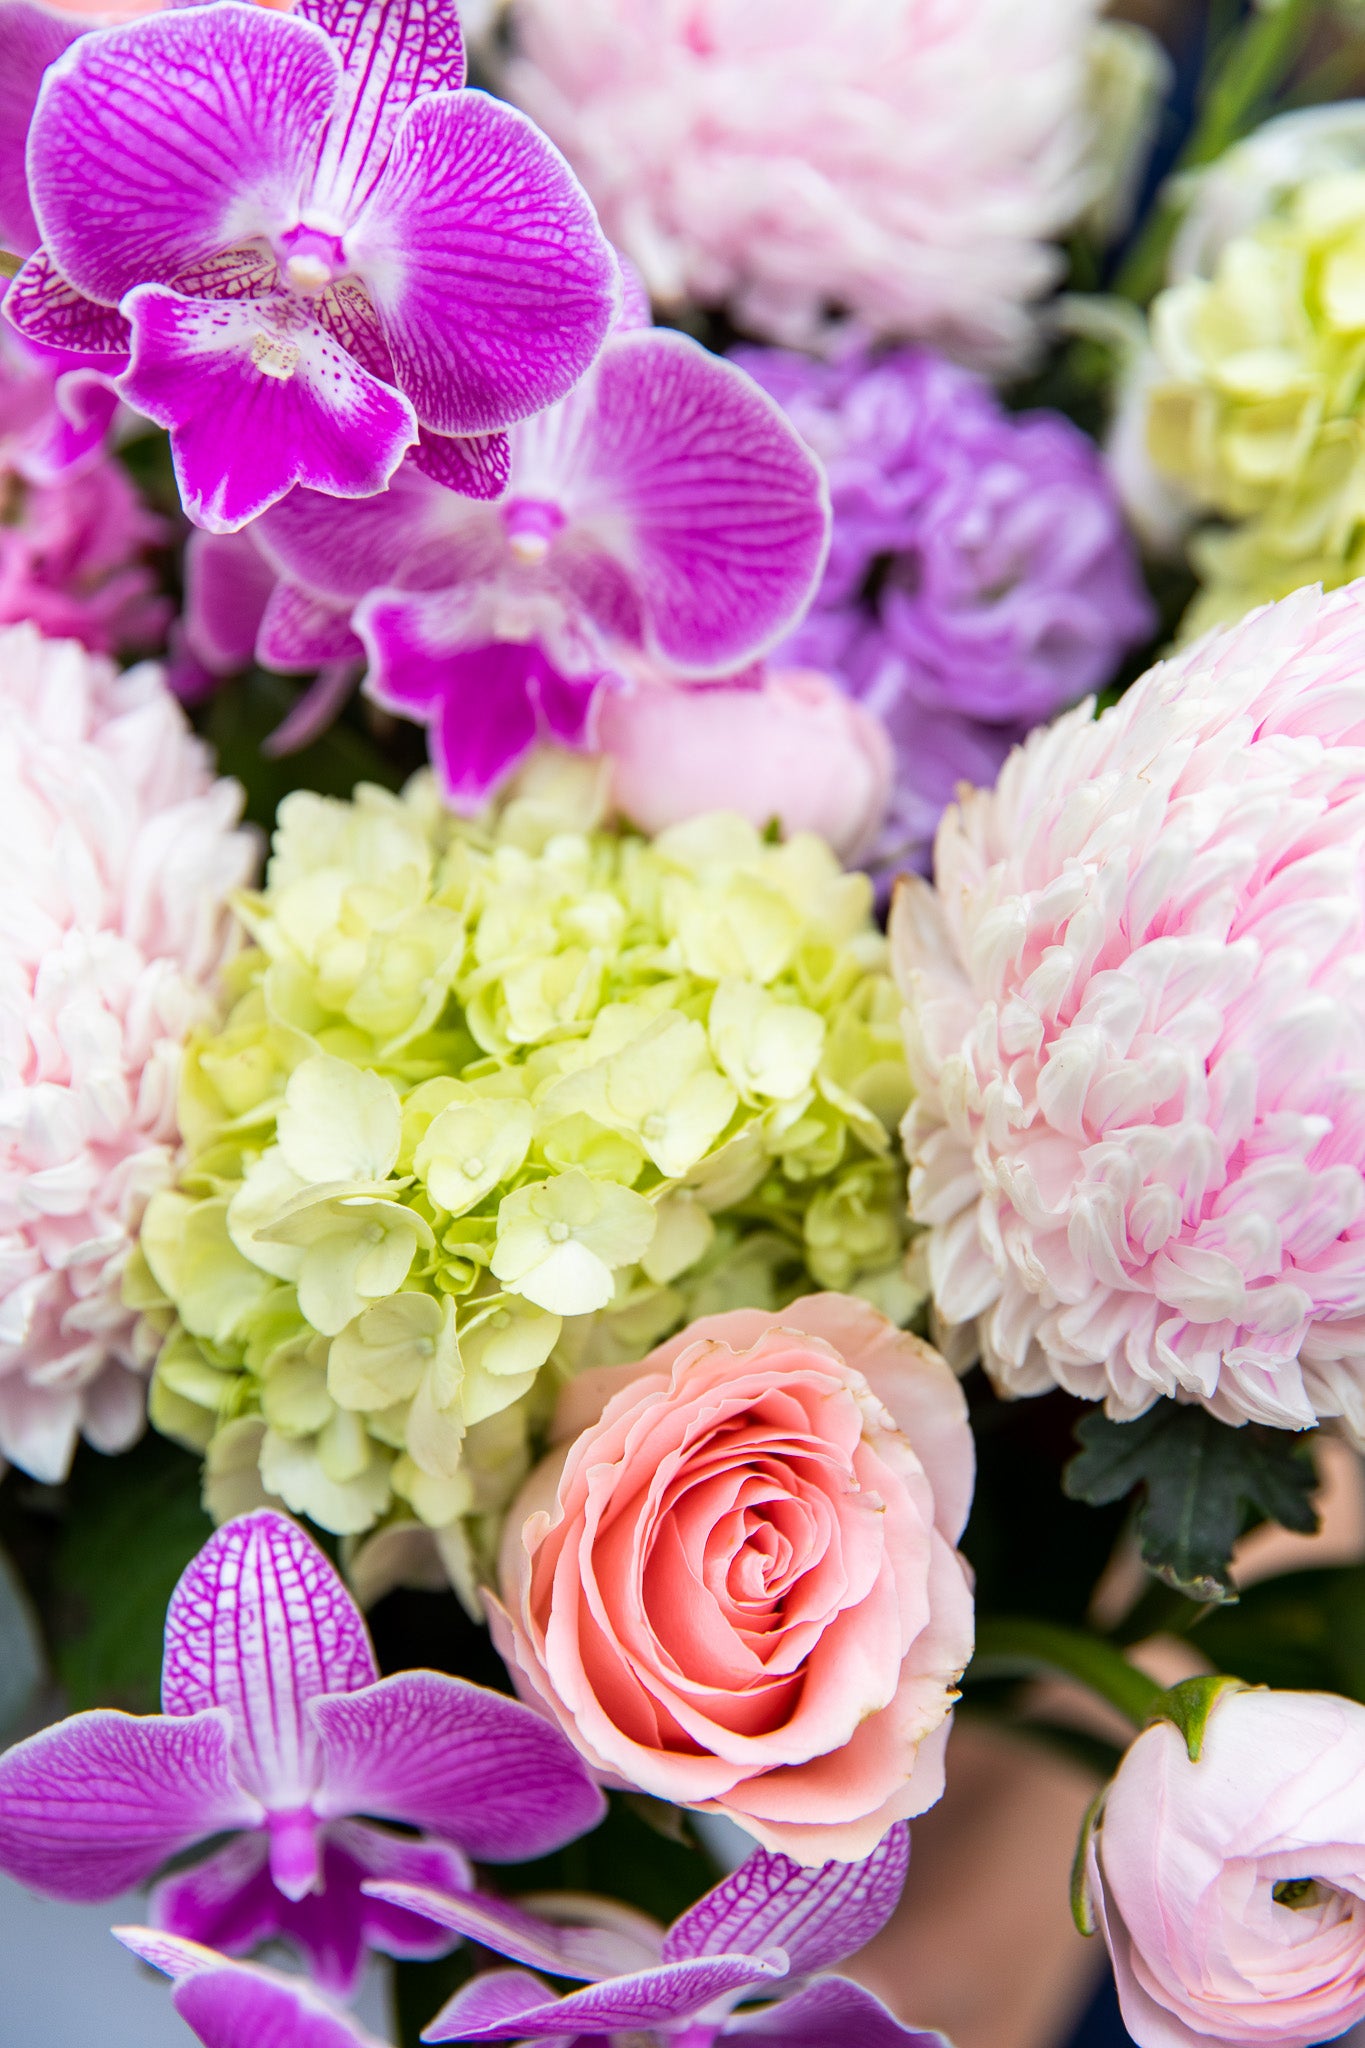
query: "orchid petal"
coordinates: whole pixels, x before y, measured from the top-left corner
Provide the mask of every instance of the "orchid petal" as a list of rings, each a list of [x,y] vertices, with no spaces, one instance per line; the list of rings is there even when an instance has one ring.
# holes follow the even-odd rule
[[[287,1900],[271,1880],[264,1834],[237,1837],[211,1858],[162,1882],[152,1894],[151,1914],[160,1929],[230,1955],[244,1955],[268,1940],[284,1940],[298,1951],[321,1988],[348,1999],[357,1986],[367,1947],[411,1959],[434,1959],[454,1946],[451,1935],[414,1912],[369,1896],[361,1889],[368,1877],[415,1886],[458,1887],[472,1883],[472,1874],[459,1852],[445,1844],[403,1838],[355,1821],[328,1828],[323,1850],[323,1887],[295,1901]]]
[[[354,692],[359,676],[359,664],[351,659],[326,664],[284,718],[261,743],[262,753],[270,759],[282,758],[310,746],[331,727]]]
[[[125,357],[131,344],[131,325],[116,308],[103,306],[76,291],[62,276],[45,252],[40,250],[26,260],[4,294],[4,315],[18,331],[31,341],[65,351]]]
[[[443,644],[436,619],[429,620],[421,607],[382,591],[363,601],[353,621],[370,657],[365,693],[386,709],[429,725],[433,763],[444,796],[454,809],[475,813],[533,745],[537,734],[537,693],[550,668],[535,643],[504,642],[471,649]]]
[[[304,1707],[316,1696],[370,1685],[378,1674],[363,1617],[327,1559],[294,1522],[272,1510],[261,1510],[227,1523],[207,1542],[181,1578],[168,1609],[162,1684],[163,1702],[168,1714],[192,1714],[209,1705],[225,1706],[231,1716],[235,1759],[245,1782],[276,1810],[303,1806],[317,1786],[318,1741]]]
[[[477,92],[432,95],[410,107],[399,126],[387,167],[346,244],[379,314],[401,388],[407,393],[422,424],[445,435],[481,434],[507,427],[563,397],[595,360],[614,316],[620,289],[616,259],[581,188],[555,147],[518,111]]]
[[[781,1979],[787,1974],[786,1958],[776,1951],[765,1957],[746,1955],[693,1958],[612,1979],[503,2017],[477,1996],[485,1979],[475,1979],[448,2002],[422,2036],[427,2041],[518,2039],[541,2031],[559,2035],[608,2034],[633,2028],[646,2028],[684,2019],[723,1997]]]
[[[206,253],[270,235],[297,211],[300,184],[338,89],[341,63],[327,36],[309,22],[261,7],[222,0],[215,6],[156,15],[80,39],[47,73],[29,134],[28,163],[33,207],[44,243],[60,270],[78,290],[110,306],[146,280],[169,283]]]
[[[213,532],[236,531],[299,483],[343,497],[365,497],[381,491],[417,434],[409,405],[366,371],[290,299],[201,302],[151,284],[129,294],[125,303],[134,327],[132,360],[119,388],[134,406],[169,431],[182,502],[191,519]]]
[[[103,1900],[143,1881],[168,1858],[194,1842],[226,1829],[259,1825],[260,1805],[234,1781],[230,1766],[230,1723],[221,1711],[194,1712],[189,1718],[134,1717],[102,1708],[74,1716],[12,1747],[0,1759],[0,1869],[42,1893],[71,1900]]]
[[[230,676],[251,666],[257,634],[277,578],[249,532],[215,536],[198,530],[189,536],[184,559],[185,591],[184,628],[187,646],[213,676]]]
[[[322,597],[353,605],[368,592],[388,585],[417,590],[441,588],[453,577],[491,573],[501,559],[503,540],[495,515],[434,486],[407,461],[399,468],[386,491],[372,498],[342,501],[299,489],[271,508],[253,532],[277,571]]]
[[[677,1921],[666,1936],[663,1953],[666,1960],[717,1953],[760,1952],[779,1946],[789,1957],[793,1974],[803,1974],[828,1967],[862,1948],[888,1920],[902,1894],[909,1857],[909,1832],[903,1822],[893,1827],[870,1856],[857,1862],[829,1862],[819,1869],[804,1869],[784,1855],[759,1849]]]
[[[255,642],[256,657],[263,665],[284,673],[306,673],[328,664],[344,663],[358,672],[364,649],[350,628],[350,607],[327,602],[291,580],[283,579],[275,582],[263,611]],[[335,709],[344,702],[349,689],[339,697]]]
[[[511,472],[511,445],[506,433],[457,437],[438,435],[423,427],[410,461],[422,474],[450,490],[482,501],[498,498],[506,488]]]
[[[561,481],[560,500],[572,521],[622,536],[607,543],[629,569],[657,652],[693,673],[725,673],[761,654],[793,626],[815,588],[823,566],[829,529],[827,493],[820,465],[773,402],[744,372],[676,332],[657,330],[614,336],[585,391],[565,411],[591,407],[591,423],[564,443],[572,466]],[[519,448],[514,489],[535,492],[535,473],[525,477]],[[546,427],[529,429],[526,463],[535,460],[535,438]]]
[[[176,1982],[171,2003],[206,2048],[382,2048],[375,2038],[343,2012],[324,2003],[305,1982],[249,1965],[224,1962],[215,1970],[205,1970]]]
[[[523,2015],[533,2015],[539,2020],[554,2005],[545,2003],[547,1987],[538,1979],[521,1970],[498,1970],[481,1974],[460,1989],[427,2026],[420,2037],[423,2042],[470,2041],[493,2039],[524,2040],[529,2029],[521,2023]]]
[[[924,2031],[902,2025],[879,1999],[859,1985],[840,1978],[824,1978],[777,2005],[731,2018],[722,2032],[722,2042],[743,2035],[759,2048],[822,2048],[837,2041],[841,2048],[951,2048],[951,2043],[938,2031]]]
[[[466,75],[465,51],[453,0],[301,0],[296,16],[319,26],[339,50],[343,68],[342,86],[325,136],[313,188],[313,201],[351,215],[367,197],[383,167],[401,114],[420,95],[463,88]]]
[[[321,1743],[324,1766],[321,1790],[313,1803],[321,1815],[363,1812],[420,1826],[447,1838],[481,1861],[519,1861],[550,1853],[597,1824],[605,1810],[603,1800],[572,1747],[555,1727],[518,1702],[459,1679],[425,1671],[408,1671],[361,1689],[313,1700],[308,1711]]]
[[[443,1927],[517,1961],[556,1976],[597,1982],[619,1974],[622,1937],[609,1928],[552,1924],[507,1901],[471,1891],[444,1892],[417,1885],[383,1882],[366,1885],[366,1894],[423,1915]],[[638,1942],[627,1939],[633,1965],[638,1957]]]
[[[80,26],[18,0],[5,0],[0,7],[0,240],[10,252],[26,256],[37,247],[40,239],[29,196],[25,152],[28,133],[44,72],[82,32]]]
[[[222,1962],[222,1955],[200,1943],[153,1927],[121,1925],[110,1928],[114,1938],[141,1960],[177,1981],[219,1967]]]

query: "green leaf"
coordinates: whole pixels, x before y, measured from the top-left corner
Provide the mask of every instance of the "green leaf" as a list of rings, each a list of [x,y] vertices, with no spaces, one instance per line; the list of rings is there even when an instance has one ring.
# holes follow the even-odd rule
[[[129,1452],[110,1458],[82,1448],[67,1489],[68,1511],[54,1563],[56,1667],[73,1711],[104,1704],[136,1712],[157,1711],[165,1611],[180,1573],[213,1531],[201,1504],[199,1461],[165,1439],[149,1434]]]
[[[1365,1565],[1308,1569],[1261,1582],[1245,1590],[1237,1606],[1218,1608],[1196,1619],[1190,1639],[1215,1665],[1236,1672],[1248,1682],[1278,1689],[1336,1692],[1365,1703]]]
[[[1066,1468],[1062,1483],[1069,1496],[1096,1505],[1116,1502],[1140,1487],[1144,1492],[1136,1524],[1144,1564],[1166,1584],[1200,1602],[1229,1602],[1236,1598],[1227,1570],[1235,1541],[1251,1524],[1268,1519],[1305,1534],[1318,1527],[1313,1498],[1318,1483],[1311,1453],[1311,1433],[1289,1433],[1253,1425],[1234,1428],[1217,1421],[1199,1407],[1163,1400],[1133,1422],[1115,1423],[1099,1412],[1088,1416],[1076,1428],[1081,1451]]]
[[[20,1720],[36,1693],[44,1674],[44,1656],[36,1620],[20,1579],[7,1553],[0,1549],[0,1744]]]

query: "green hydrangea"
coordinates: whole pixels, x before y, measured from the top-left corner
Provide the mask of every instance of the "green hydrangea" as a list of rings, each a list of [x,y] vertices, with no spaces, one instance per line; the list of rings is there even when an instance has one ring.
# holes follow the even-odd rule
[[[148,1208],[132,1295],[166,1330],[151,1396],[156,1426],[207,1452],[210,1497],[239,1506],[255,1484],[331,1530],[354,1534],[401,1515],[444,1531],[505,1504],[564,1377],[585,1366],[633,1358],[696,1314],[741,1304],[774,1307],[815,1285],[860,1290],[903,1317],[916,1301],[903,1273],[903,1177],[892,1137],[908,1095],[895,996],[864,876],[845,873],[818,838],[770,843],[737,817],[716,813],[647,840],[573,820],[553,794],[522,793],[476,826],[451,817],[424,776],[399,797],[365,786],[347,803],[300,791],[283,802],[264,889],[238,905],[254,944],[235,961],[227,1021],[188,1048],[182,1092],[183,1172]]]
[[[1199,631],[1307,583],[1344,584],[1365,567],[1365,172],[1335,171],[1306,179],[1250,230],[1228,241],[1210,278],[1189,278],[1162,291],[1152,306],[1152,339],[1160,370],[1149,397],[1147,444],[1155,465],[1198,505],[1228,523],[1195,534],[1191,556],[1204,586],[1185,627]]]

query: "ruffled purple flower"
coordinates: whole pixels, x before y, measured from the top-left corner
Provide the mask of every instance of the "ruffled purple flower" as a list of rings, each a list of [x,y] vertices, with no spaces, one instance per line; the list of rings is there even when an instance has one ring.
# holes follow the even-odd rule
[[[869,864],[884,869],[929,867],[933,829],[958,780],[991,782],[1007,751],[1028,729],[1111,679],[1124,652],[1150,635],[1156,620],[1122,516],[1093,443],[1067,419],[1047,411],[1010,416],[984,381],[923,349],[828,363],[780,351],[745,348],[735,357],[775,397],[827,467],[834,519],[830,556],[819,595],[781,656],[832,675],[886,724],[899,753],[898,787],[887,826]]]
[[[105,1709],[79,1714],[13,1747],[0,1758],[0,1869],[49,1897],[94,1902],[146,1881],[169,1860],[218,1835],[231,1837],[203,1860],[163,1880],[152,1896],[153,1917],[172,1936],[236,1954],[277,1938],[301,1951],[320,1983],[345,1995],[354,1989],[367,1947],[405,1958],[442,1955],[451,1939],[418,1914],[369,1891],[370,1883],[404,1883],[460,1892],[474,1883],[468,1860],[517,1861],[550,1852],[597,1822],[604,1803],[569,1744],[553,1727],[518,1702],[455,1678],[419,1669],[380,1679],[363,1619],[332,1566],[295,1523],[262,1510],[231,1522],[210,1539],[182,1577],[167,1615],[161,1716],[135,1717]],[[424,1833],[398,1834],[374,1821],[394,1821]]]
[[[106,355],[129,402],[168,431],[186,511],[209,531],[233,532],[298,483],[343,498],[380,492],[407,452],[454,490],[494,496],[507,477],[506,428],[565,396],[596,358],[620,299],[617,265],[584,194],[556,149],[516,110],[466,88],[464,52],[452,0],[304,0],[290,13],[221,0],[78,36],[43,73],[27,146],[29,200],[41,245],[23,265],[7,302],[8,317],[34,340]],[[0,194],[24,107],[21,93],[0,149]]]
[[[580,2048],[626,2039],[691,2048],[752,2042],[783,2048],[948,2048],[941,2035],[904,2027],[873,1995],[848,1979],[818,1975],[853,1954],[884,1926],[901,1895],[909,1853],[908,1829],[899,1822],[867,1858],[807,1869],[761,1848],[665,1931],[607,1906],[584,1925],[592,1901],[565,1899],[563,1918],[531,1913],[505,1901],[376,1882],[366,1889],[528,1967],[482,1973],[458,1990],[422,2033],[426,2042],[534,2041],[537,2048]],[[558,1997],[534,1972],[581,1982],[585,1988]]]

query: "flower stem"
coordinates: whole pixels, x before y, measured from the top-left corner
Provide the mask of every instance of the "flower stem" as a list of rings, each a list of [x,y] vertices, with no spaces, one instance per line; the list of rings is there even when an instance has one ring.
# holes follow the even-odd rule
[[[1140,1729],[1162,1695],[1162,1688],[1138,1670],[1111,1644],[1087,1632],[1044,1621],[1020,1617],[985,1619],[978,1625],[976,1653],[970,1670],[975,1677],[1057,1674],[1076,1679],[1096,1693]]]
[[[1162,283],[1168,251],[1183,210],[1183,200],[1173,191],[1172,181],[1178,174],[1213,162],[1252,126],[1264,104],[1291,68],[1306,40],[1320,0],[1281,0],[1257,7],[1208,83],[1199,117],[1158,200],[1113,281],[1116,292],[1145,305]]]

